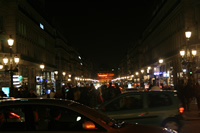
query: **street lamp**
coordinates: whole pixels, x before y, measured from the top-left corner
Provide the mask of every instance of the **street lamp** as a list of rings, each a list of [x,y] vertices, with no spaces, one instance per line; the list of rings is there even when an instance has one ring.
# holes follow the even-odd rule
[[[183,89],[188,89],[186,88],[195,89],[193,85],[194,85],[194,79],[193,72],[195,69],[195,56],[197,55],[197,51],[196,50],[191,48],[192,47],[189,43],[192,33],[191,31],[187,31],[185,32],[186,42],[184,47],[181,51],[180,49],[180,52],[182,67],[184,74],[184,82],[186,86],[183,87]],[[189,110],[189,108],[188,104],[190,104],[190,99],[188,99],[186,95],[189,95],[185,93],[184,95],[186,96],[184,100],[186,101],[186,105],[183,106],[185,106],[187,111]],[[194,96],[194,94],[191,94],[191,96]],[[191,91],[187,93],[193,92]]]
[[[195,49],[191,49],[191,47],[189,45],[189,41],[191,37],[192,32],[190,31],[186,31],[185,34],[186,40],[186,44],[182,50],[180,50],[180,55],[182,59],[182,65],[183,69],[186,69],[186,74],[188,78],[188,81],[192,81],[193,79],[193,74],[192,76],[193,70],[193,68],[195,63],[194,59],[197,54],[197,51]]]
[[[57,76],[58,72],[58,71],[54,71],[54,72]]]
[[[138,78],[139,72],[135,72],[136,78],[136,87],[137,89],[139,85],[137,84],[141,81],[138,81]]]
[[[64,77],[66,74],[66,72],[61,73],[63,74]]]
[[[45,67],[45,65],[43,64],[41,64],[40,67],[41,70],[43,71]]]
[[[19,61],[20,60],[18,56],[17,58],[17,55],[13,57],[15,58],[13,60],[12,51],[12,46],[14,45],[14,41],[11,37],[10,35],[10,37],[7,41],[10,48],[10,58],[7,58],[6,54],[3,59],[3,62],[5,66],[5,70],[6,72],[10,72],[10,80],[11,78],[10,83],[10,95],[8,96],[13,96],[14,87],[13,84],[13,76],[14,72],[18,72],[18,69],[17,69]],[[1,63],[0,65],[0,69],[3,69],[3,65]],[[14,67],[12,66],[15,65]]]
[[[189,40],[191,36],[192,32],[190,31],[186,31],[185,34],[186,39]]]
[[[163,59],[159,59],[159,63],[162,64],[163,63]]]

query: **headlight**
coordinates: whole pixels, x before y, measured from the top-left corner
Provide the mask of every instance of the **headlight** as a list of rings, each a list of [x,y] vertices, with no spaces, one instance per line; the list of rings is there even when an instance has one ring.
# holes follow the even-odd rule
[[[168,132],[171,133],[179,133],[175,130],[167,128],[163,128],[163,130]]]

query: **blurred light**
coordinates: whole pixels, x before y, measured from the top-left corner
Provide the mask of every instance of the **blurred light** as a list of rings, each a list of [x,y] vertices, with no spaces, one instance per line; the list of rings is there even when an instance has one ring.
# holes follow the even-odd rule
[[[196,50],[192,50],[192,55],[195,56],[196,56],[197,52]]]
[[[8,62],[8,58],[5,56],[3,59],[4,64],[7,64]]]
[[[8,44],[11,48],[13,46],[14,42],[15,41],[11,38],[10,38],[6,41],[8,41]]]
[[[54,71],[54,72],[57,76],[58,72],[58,71]]]
[[[190,31],[186,31],[185,33],[185,37],[189,39],[191,36],[192,32]]]
[[[163,59],[159,59],[159,62],[160,64],[163,63]]]
[[[180,113],[182,114],[184,111],[184,107],[180,107],[179,110]]]
[[[15,63],[18,64],[19,62],[19,57],[17,57],[17,54],[14,58]]]
[[[76,121],[80,121],[81,119],[81,117],[79,115],[76,120]]]
[[[142,68],[141,73],[144,73],[144,70]]]
[[[66,74],[66,72],[63,72],[62,75],[65,76]]]
[[[180,53],[181,56],[184,56],[185,54],[185,50],[181,50]]]
[[[44,64],[41,64],[40,67],[42,70],[46,67],[45,66]]]
[[[1,63],[0,65],[0,69],[3,69],[3,65]]]

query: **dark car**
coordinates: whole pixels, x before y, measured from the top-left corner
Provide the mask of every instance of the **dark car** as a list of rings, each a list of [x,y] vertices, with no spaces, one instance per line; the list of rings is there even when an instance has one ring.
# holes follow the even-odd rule
[[[12,99],[0,100],[0,133],[7,132],[13,133],[16,132],[33,132],[31,133],[38,132],[48,132],[54,133],[63,132],[90,133],[132,133],[130,132],[139,133],[170,133],[174,132],[165,128],[156,127],[152,126],[148,126],[137,124],[130,124],[123,121],[116,121],[100,113],[93,109],[83,105],[70,100],[50,99],[34,98],[36,99]]]
[[[175,91],[127,91],[129,92],[125,92],[111,100],[105,103],[104,103],[97,107],[97,110],[114,119],[118,120],[122,120],[133,123],[145,124],[149,124],[168,128],[173,129],[178,131],[183,125],[184,121],[183,116],[182,118],[184,108],[180,105],[182,105]]]

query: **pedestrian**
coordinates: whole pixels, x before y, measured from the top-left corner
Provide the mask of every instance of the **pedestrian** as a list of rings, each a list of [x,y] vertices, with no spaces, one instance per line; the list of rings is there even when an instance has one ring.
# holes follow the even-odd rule
[[[99,104],[103,103],[102,90],[101,92],[102,88],[100,86],[98,89],[97,99],[98,103]]]
[[[194,90],[195,88],[194,93],[195,98],[196,96],[197,106],[198,110],[200,111],[200,86],[197,82],[196,84],[195,86]]]
[[[149,88],[148,86],[148,90],[150,90],[153,86],[150,81],[149,83],[148,81]]]
[[[74,89],[76,89],[71,87],[71,86],[68,86],[68,90],[69,89],[67,93],[67,99],[72,100],[74,100]]]
[[[28,98],[37,98],[37,95],[35,94],[33,89],[29,89],[29,93],[27,95]]]
[[[24,98],[24,93],[22,87],[19,87],[18,96],[20,98]]]
[[[55,98],[59,98],[64,99],[65,97],[65,96],[62,91],[62,89],[57,89],[55,94],[54,97]]]
[[[7,97],[7,96],[1,89],[0,92],[0,97]]]
[[[24,87],[23,92],[24,98],[27,98],[29,93],[28,87]]]
[[[107,87],[106,90],[105,90],[103,98],[104,98],[104,102],[108,101],[114,98],[115,97],[115,93],[114,88],[112,85],[112,83],[109,83],[108,89]]]
[[[88,92],[89,102],[89,106],[93,108],[94,107],[96,107],[98,102],[97,99],[97,92],[93,84],[92,83]]]
[[[18,97],[18,89],[15,87],[14,86],[11,90],[13,91],[10,92],[9,96],[12,97]],[[14,90],[12,90],[12,89],[13,89]]]
[[[80,98],[79,102],[85,105],[89,106],[89,92],[90,88],[89,84],[86,84],[86,86],[81,88]]]
[[[114,91],[115,93],[115,97],[121,94],[121,91],[119,86],[118,83],[115,83]]]
[[[54,98],[55,94],[55,90],[52,86],[51,91],[47,96],[49,98]]]
[[[81,93],[79,88],[77,87],[73,89],[75,90],[74,91],[73,96],[74,94],[74,99],[72,100],[79,102],[80,100],[80,95]]]

